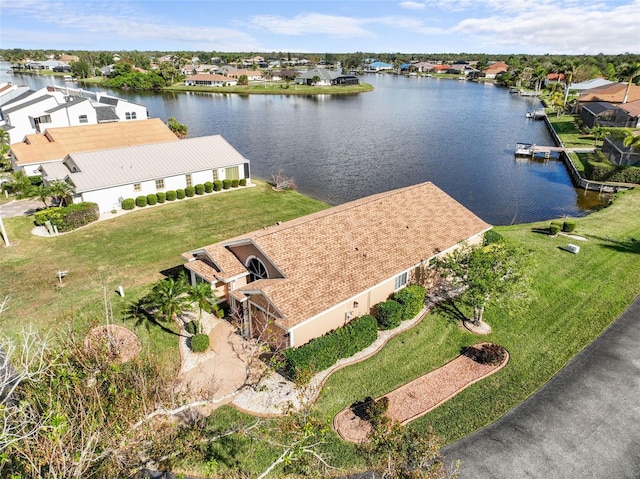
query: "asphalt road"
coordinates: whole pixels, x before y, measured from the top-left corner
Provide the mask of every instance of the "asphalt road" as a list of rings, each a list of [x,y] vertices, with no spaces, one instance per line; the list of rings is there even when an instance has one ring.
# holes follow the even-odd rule
[[[569,362],[565,367],[534,395],[488,427],[442,449],[448,463],[461,459],[461,479],[518,479],[522,478],[545,479],[607,479],[640,478],[640,295],[621,316],[591,344]],[[631,262],[640,260],[638,256],[629,258]]]

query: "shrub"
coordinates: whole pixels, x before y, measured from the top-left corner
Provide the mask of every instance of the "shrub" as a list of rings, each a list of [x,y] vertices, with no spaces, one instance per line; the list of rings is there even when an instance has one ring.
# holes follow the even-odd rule
[[[570,233],[573,232],[576,228],[576,221],[574,220],[567,220],[563,222],[562,231],[565,232]]]
[[[169,201],[173,201],[176,199],[177,195],[176,196],[176,191],[172,190],[170,190],[166,192],[166,200]]]
[[[215,180],[213,183],[213,185],[214,191],[218,191],[222,190],[223,186],[223,182],[220,180]]]
[[[166,193],[164,192],[160,192],[156,193],[157,202],[160,203],[164,203],[166,200]]]
[[[247,179],[245,178],[243,178],[239,180],[239,186],[246,186],[247,184]]]
[[[498,365],[502,363],[506,357],[507,352],[505,348],[496,344],[484,344],[478,348],[479,347],[469,347],[463,348],[462,354],[481,364],[485,364]]]
[[[376,305],[377,320],[378,326],[381,330],[393,329],[398,326],[402,320],[403,310],[402,306],[396,301],[391,299]]]
[[[415,284],[406,287],[395,293],[394,298],[402,307],[402,320],[407,320],[413,318],[420,312],[424,305],[426,292],[425,287]]]
[[[198,325],[196,321],[190,321],[185,323],[185,330],[189,333],[193,335],[194,335],[198,333]]]
[[[189,197],[193,197],[195,193],[195,189],[193,186],[189,186],[184,189],[184,191],[186,196]]]
[[[552,222],[549,227],[549,234],[552,235],[557,235],[560,231],[562,227],[561,225]]]
[[[128,198],[123,200],[121,206],[123,210],[133,210],[135,206],[135,200],[132,198]]]
[[[484,233],[484,239],[483,244],[486,246],[490,244],[498,243],[502,243],[505,241],[504,240],[503,236],[499,233],[492,229],[493,230],[489,230]]]
[[[156,194],[148,194],[146,198],[147,202],[147,204],[152,206],[153,205],[157,204],[157,198]]]
[[[202,352],[206,351],[209,347],[209,336],[205,334],[199,333],[189,338],[189,344],[192,351],[197,352]]]
[[[239,180],[237,179],[232,179],[231,182],[231,187],[235,187],[234,188],[239,186]]]
[[[284,351],[285,371],[293,380],[306,372],[312,373],[324,370],[336,363],[339,359],[349,357],[367,347],[377,339],[377,328],[376,319],[370,315],[364,315],[351,321],[344,326],[312,340],[306,344],[296,348],[291,348]]]
[[[195,185],[195,193],[198,195],[203,195],[205,191],[205,186],[202,184],[199,184]]]
[[[184,199],[185,197],[185,190],[183,189],[177,189],[176,191],[176,195],[177,199]]]
[[[213,183],[211,182],[205,182],[204,184],[204,188],[206,193],[211,193],[213,190]]]
[[[226,179],[222,181],[222,188],[225,190],[230,189],[231,185],[231,181],[230,179]]]
[[[135,198],[135,203],[137,207],[145,207],[147,204],[147,197],[145,196],[139,196]]]
[[[375,426],[388,421],[385,415],[388,411],[389,403],[388,397],[384,396],[376,401],[369,396],[362,401],[352,404],[351,409],[355,415],[364,420],[368,421]]]
[[[66,207],[53,207],[34,214],[34,220],[36,225],[44,225],[46,221],[50,221],[51,225],[56,227],[59,232],[63,232],[70,231],[95,221],[99,218],[99,213],[98,204],[88,202],[73,204]]]

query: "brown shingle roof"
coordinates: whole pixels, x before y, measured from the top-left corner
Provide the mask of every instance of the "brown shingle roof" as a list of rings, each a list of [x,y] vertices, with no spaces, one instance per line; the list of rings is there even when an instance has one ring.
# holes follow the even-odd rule
[[[287,326],[291,327],[324,311],[329,308],[395,276],[472,236],[487,230],[490,226],[448,195],[431,183],[424,183],[360,199],[204,248],[218,261],[216,253],[224,251],[225,261],[234,260],[238,268],[245,268],[225,247],[241,239],[251,240],[283,273],[284,278],[250,283],[242,290],[261,288],[277,309],[283,313]]]
[[[121,147],[178,140],[174,133],[163,123],[161,119],[156,118],[146,120],[106,123],[68,127],[50,128],[43,134],[27,135],[27,142],[11,144],[11,150],[17,165],[32,164],[50,160],[63,159],[67,154],[116,148]]]
[[[600,101],[614,103],[622,103],[628,86],[628,83],[618,82],[596,87],[585,91],[577,99],[578,102],[593,102]],[[629,89],[627,102],[630,102],[640,100],[640,86],[632,84]]]

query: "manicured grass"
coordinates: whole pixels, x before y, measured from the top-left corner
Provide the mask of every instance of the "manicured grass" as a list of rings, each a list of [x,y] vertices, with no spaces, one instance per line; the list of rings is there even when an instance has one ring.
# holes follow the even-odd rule
[[[493,422],[539,389],[576,354],[601,333],[640,293],[640,224],[637,220],[637,212],[640,208],[640,191],[621,193],[612,206],[586,217],[578,219],[575,233],[589,239],[585,243],[561,236],[553,238],[533,230],[549,226],[548,222],[495,228],[509,241],[520,244],[533,251],[535,261],[532,273],[535,297],[519,314],[509,315],[504,308],[494,307],[486,311],[485,319],[494,328],[490,335],[479,337],[459,328],[445,309],[430,312],[420,324],[390,341],[384,349],[370,359],[338,371],[329,378],[315,406],[315,414],[330,423],[336,413],[367,396],[378,397],[442,365],[458,355],[462,347],[479,342],[490,341],[503,345],[510,352],[511,360],[504,369],[472,386],[427,415],[413,422],[411,426],[427,433],[432,428],[444,443],[449,443]],[[363,466],[362,459],[353,445],[343,442],[334,433],[324,450],[332,456],[332,464],[346,468]],[[574,255],[561,249],[569,242],[576,243],[581,247],[580,254]],[[229,417],[230,409],[225,407],[213,413],[211,421]]]
[[[570,148],[590,148],[594,147],[594,136],[587,134],[581,132],[575,123],[575,117],[570,115],[563,115],[557,116],[551,113],[548,117],[550,122],[560,137],[563,142],[565,147]]]
[[[167,203],[153,207],[140,208],[119,217],[95,223],[79,230],[53,238],[32,236],[33,217],[6,218],[4,222],[13,247],[0,248],[0,295],[10,295],[10,309],[0,316],[0,330],[12,333],[26,324],[40,329],[59,330],[64,323],[73,321],[75,325],[82,326],[96,319],[104,321],[104,291],[111,302],[116,320],[120,319],[123,306],[145,293],[151,283],[162,278],[161,272],[183,264],[181,254],[189,250],[322,209],[327,205],[292,191],[275,192],[265,183],[257,181],[257,186]],[[57,270],[68,270],[64,288],[58,287]],[[114,293],[120,284],[125,288],[125,299]],[[163,345],[154,344],[156,350],[161,351]],[[172,338],[164,332],[161,337]]]
[[[357,85],[335,86],[311,86],[290,84],[287,86],[283,83],[267,83],[265,84],[252,84],[245,86],[203,87],[198,87],[184,86],[184,84],[177,84],[170,87],[165,87],[163,91],[174,91],[178,92],[189,91],[216,93],[223,93],[247,95],[252,94],[302,95],[334,94],[351,94],[372,91],[373,87],[369,84],[363,83]]]

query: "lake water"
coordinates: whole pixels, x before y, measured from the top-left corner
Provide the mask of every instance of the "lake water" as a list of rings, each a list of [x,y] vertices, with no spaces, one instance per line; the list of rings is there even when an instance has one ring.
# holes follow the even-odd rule
[[[554,160],[544,162],[515,159],[513,152],[517,142],[553,145],[552,140],[543,122],[525,119],[526,109],[540,105],[537,99],[520,97],[498,87],[465,81],[370,74],[362,76],[361,81],[372,84],[376,90],[364,94],[341,96],[230,95],[201,93],[142,93],[117,91],[113,94],[147,106],[150,116],[165,119],[172,116],[189,127],[189,137],[219,134],[251,161],[252,177],[268,179],[277,171],[294,178],[300,192],[332,204],[338,204],[373,194],[430,180],[490,224],[498,225],[537,221],[565,216],[581,216],[608,203],[606,196],[574,189],[562,162]],[[60,78],[7,74],[8,64],[0,64],[0,79],[37,88],[54,83],[65,84]]]

